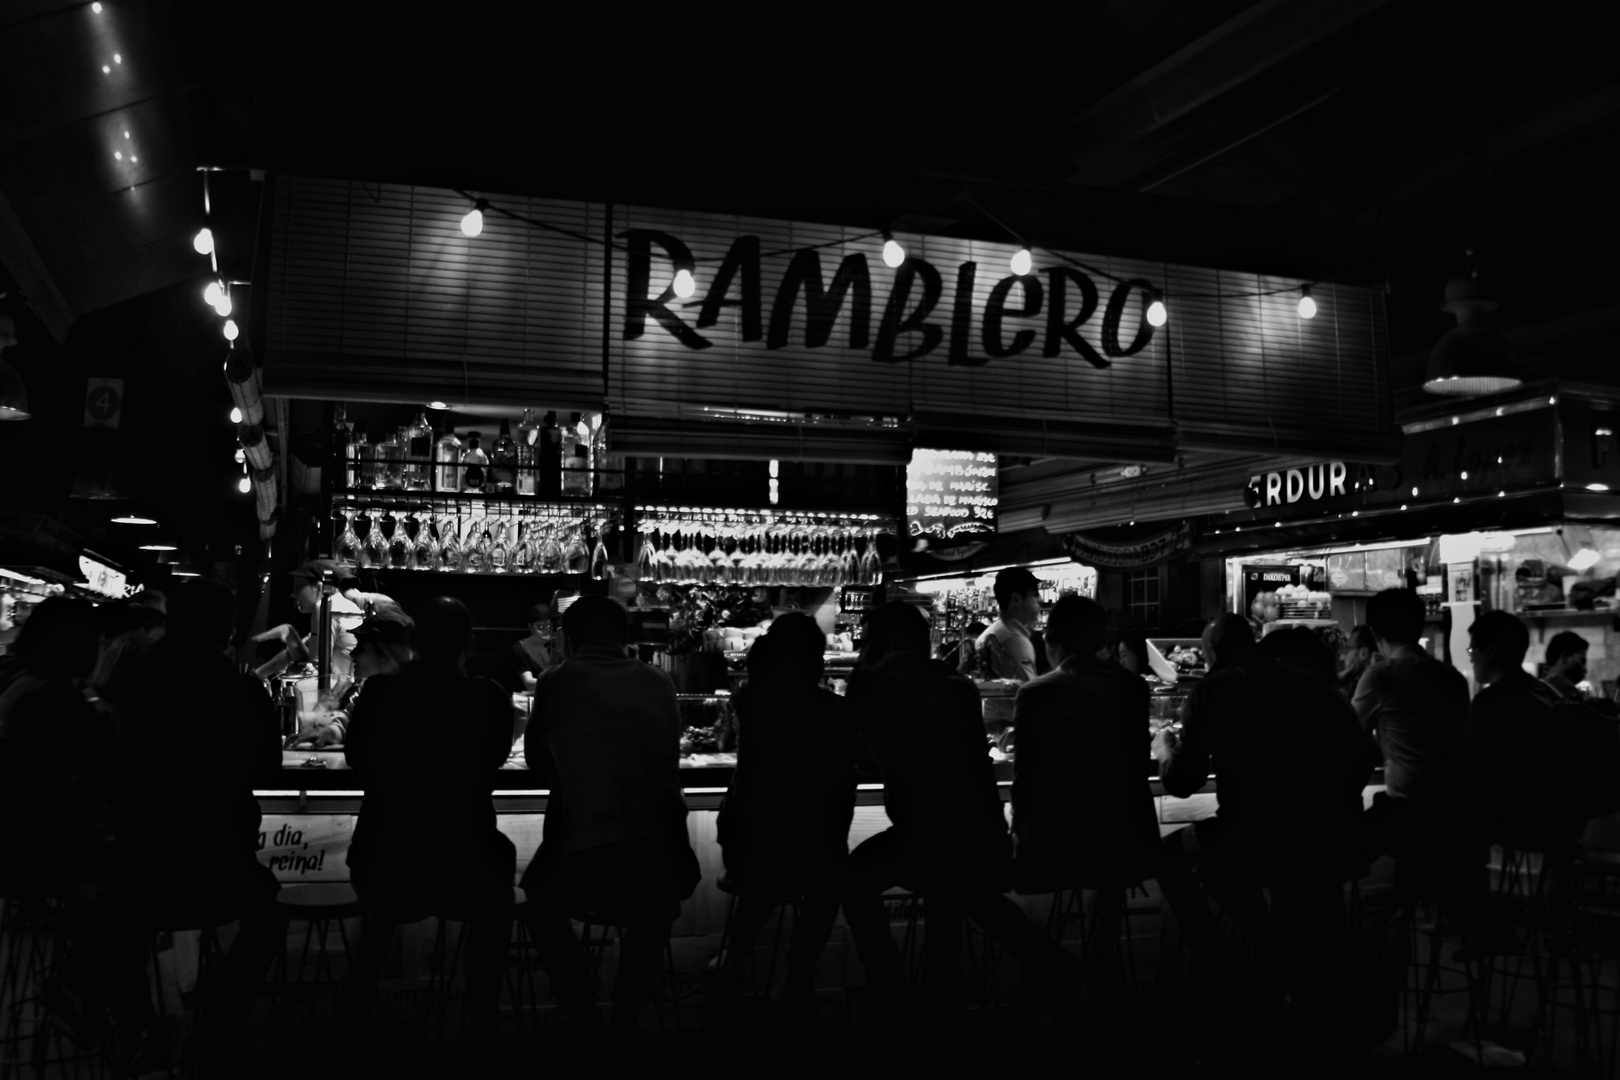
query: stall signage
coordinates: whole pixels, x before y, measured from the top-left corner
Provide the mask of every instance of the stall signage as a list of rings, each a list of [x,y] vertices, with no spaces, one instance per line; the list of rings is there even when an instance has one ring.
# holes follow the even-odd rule
[[[948,540],[996,533],[996,511],[998,503],[998,467],[996,454],[978,452],[917,449],[913,451],[907,470],[907,526],[910,537]]]
[[[1304,499],[1314,502],[1346,495],[1349,470],[1344,461],[1332,461],[1304,467],[1250,476],[1246,497],[1251,508],[1266,507],[1297,503]]]
[[[1192,542],[1192,527],[1184,520],[1169,528],[1145,537],[1123,542],[1090,537],[1082,533],[1065,533],[1062,538],[1065,551],[1074,560],[1102,571],[1117,572],[1147,569],[1161,564],[1190,549]]]
[[[81,554],[78,558],[78,565],[86,580],[86,588],[100,595],[112,598],[123,598],[126,594],[127,575],[86,555]]]

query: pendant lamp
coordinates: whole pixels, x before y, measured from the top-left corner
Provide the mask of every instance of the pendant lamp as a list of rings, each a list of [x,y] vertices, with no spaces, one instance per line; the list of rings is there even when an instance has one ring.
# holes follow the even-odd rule
[[[1431,351],[1423,388],[1430,393],[1457,396],[1492,394],[1520,386],[1521,380],[1516,373],[1514,352],[1507,340],[1484,324],[1484,316],[1498,307],[1471,273],[1452,278],[1447,284],[1442,309],[1458,318],[1458,325],[1441,337]]]

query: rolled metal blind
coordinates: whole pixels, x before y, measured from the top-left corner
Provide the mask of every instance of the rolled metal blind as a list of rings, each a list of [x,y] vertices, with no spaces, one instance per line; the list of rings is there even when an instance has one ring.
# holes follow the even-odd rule
[[[473,239],[462,234],[459,224],[472,205],[457,193],[440,189],[279,175],[275,180],[264,358],[266,392],[288,396],[400,401],[440,399],[455,404],[508,404],[534,401],[561,408],[601,409],[603,399],[602,363],[603,247],[583,237],[601,238],[605,208],[600,204],[504,196],[499,204],[557,228],[536,228],[493,212],[485,214],[482,234]]]

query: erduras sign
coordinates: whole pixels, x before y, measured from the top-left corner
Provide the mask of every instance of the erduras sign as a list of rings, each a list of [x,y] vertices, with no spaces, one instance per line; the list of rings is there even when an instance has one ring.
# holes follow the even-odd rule
[[[979,452],[918,449],[913,451],[907,470],[907,524],[910,537],[944,540],[995,533],[998,499],[997,455]]]
[[[687,349],[700,352],[716,344],[705,332],[734,314],[742,343],[762,342],[767,351],[793,347],[815,349],[831,344],[869,353],[872,362],[899,365],[944,351],[948,365],[976,366],[1033,353],[1050,359],[1068,355],[1098,370],[1145,350],[1154,337],[1154,327],[1139,315],[1132,327],[1122,326],[1130,299],[1154,292],[1154,285],[1141,277],[1108,284],[1107,298],[1088,274],[1071,266],[1051,267],[1038,274],[1007,274],[996,278],[981,306],[975,301],[981,278],[995,273],[974,259],[943,270],[914,255],[892,271],[879,260],[874,268],[863,251],[845,254],[833,265],[824,265],[821,249],[796,250],[769,298],[763,288],[761,236],[736,236],[701,296],[678,301],[672,278],[683,271],[691,275],[697,264],[690,247],[673,233],[637,227],[616,235],[625,246],[626,272],[621,337],[628,342],[641,339],[653,325],[661,328]],[[894,275],[881,309],[875,303],[874,275]],[[1081,335],[1081,328],[1100,320],[1100,349]],[[797,307],[805,310],[799,339],[792,334]],[[844,321],[843,341],[834,341],[834,328]]]
[[[1246,500],[1253,509],[1299,503],[1303,501],[1313,502],[1346,495],[1350,469],[1344,461],[1330,461],[1304,467],[1251,475],[1246,492]]]

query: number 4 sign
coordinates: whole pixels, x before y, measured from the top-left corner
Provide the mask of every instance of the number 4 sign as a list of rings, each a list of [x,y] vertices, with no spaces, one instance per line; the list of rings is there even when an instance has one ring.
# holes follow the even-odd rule
[[[119,428],[123,399],[123,379],[90,377],[85,402],[84,427]]]

